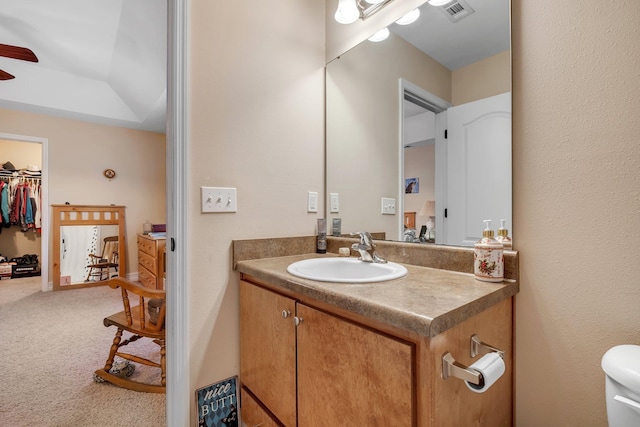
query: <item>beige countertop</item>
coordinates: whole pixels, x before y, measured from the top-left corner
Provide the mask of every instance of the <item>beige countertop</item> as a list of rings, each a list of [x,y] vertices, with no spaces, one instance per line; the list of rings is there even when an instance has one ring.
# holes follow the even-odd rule
[[[506,280],[499,283],[477,281],[472,274],[462,272],[404,264],[408,271],[406,277],[383,282],[357,284],[322,282],[300,278],[287,273],[287,266],[293,262],[314,257],[337,256],[333,254],[320,255],[315,253],[255,259],[239,260],[234,265],[238,272],[250,275],[276,286],[335,306],[387,325],[428,337],[432,337],[483,311],[497,303],[516,294],[519,289],[518,280]]]

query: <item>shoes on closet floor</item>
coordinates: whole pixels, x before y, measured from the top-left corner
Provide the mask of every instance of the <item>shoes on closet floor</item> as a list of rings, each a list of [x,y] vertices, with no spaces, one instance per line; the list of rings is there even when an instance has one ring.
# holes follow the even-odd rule
[[[38,263],[38,255],[34,254],[26,254],[21,257],[17,257],[11,258],[9,262],[11,263],[15,263],[17,265],[37,265]]]

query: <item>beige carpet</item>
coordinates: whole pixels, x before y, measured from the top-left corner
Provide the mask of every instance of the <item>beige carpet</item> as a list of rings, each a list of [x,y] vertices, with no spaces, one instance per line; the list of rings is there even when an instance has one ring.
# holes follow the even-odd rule
[[[116,329],[103,327],[102,318],[122,310],[119,290],[102,287],[52,292],[40,292],[40,277],[0,281],[0,426],[25,427],[54,426],[58,427],[165,426],[165,395],[134,392],[106,383],[94,383],[93,372],[104,365]],[[159,381],[159,370],[137,365],[133,378]],[[158,346],[145,340],[133,343],[154,360],[159,360]]]

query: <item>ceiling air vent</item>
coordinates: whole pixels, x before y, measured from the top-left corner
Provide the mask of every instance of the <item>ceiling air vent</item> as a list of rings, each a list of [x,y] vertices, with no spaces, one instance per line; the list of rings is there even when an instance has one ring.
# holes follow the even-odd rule
[[[441,7],[442,12],[453,22],[455,23],[475,12],[467,3],[462,0],[456,0],[454,2]]]

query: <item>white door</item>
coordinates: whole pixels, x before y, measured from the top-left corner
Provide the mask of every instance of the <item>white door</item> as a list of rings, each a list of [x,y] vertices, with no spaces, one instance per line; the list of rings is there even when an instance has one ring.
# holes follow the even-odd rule
[[[494,231],[499,227],[500,219],[506,219],[507,228],[511,228],[512,208],[511,133],[511,94],[510,92],[450,108],[447,113],[448,131],[446,146],[447,167],[446,180],[446,216],[444,220],[445,234],[445,244],[471,246],[481,238],[485,219],[491,219]]]

